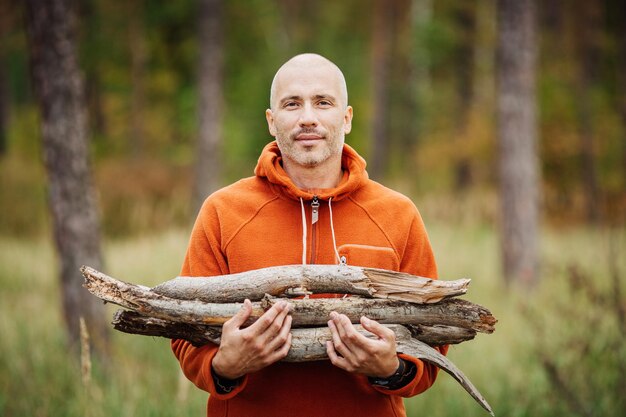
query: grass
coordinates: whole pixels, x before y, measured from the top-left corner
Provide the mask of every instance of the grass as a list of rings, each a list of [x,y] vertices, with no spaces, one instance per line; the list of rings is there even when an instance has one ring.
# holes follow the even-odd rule
[[[620,375],[613,370],[626,362],[626,351],[617,321],[612,315],[608,233],[598,230],[580,228],[545,232],[542,239],[542,280],[533,293],[514,288],[506,289],[500,276],[497,235],[492,227],[468,223],[458,227],[436,222],[429,229],[443,280],[469,276],[473,280],[466,298],[490,308],[499,321],[496,332],[450,348],[449,356],[469,377],[490,403],[498,416],[622,415],[624,403],[620,399]],[[58,286],[55,278],[57,265],[50,242],[44,239],[0,238],[0,416],[19,416],[192,416],[204,415],[206,395],[181,377],[167,340],[113,333],[111,358],[107,366],[95,363],[90,387],[82,386],[79,358],[66,352]],[[188,230],[172,230],[156,235],[106,241],[107,272],[122,279],[146,285],[154,285],[177,275],[188,239]],[[483,416],[487,415],[448,374],[441,373],[436,384],[424,394],[406,401],[408,416]],[[577,410],[566,397],[566,389],[557,387],[545,368],[545,357],[552,360],[570,388],[577,393],[583,409]],[[624,254],[626,233],[622,230],[612,236],[614,254]],[[571,289],[572,266],[576,266],[584,281],[584,290]],[[613,258],[621,275],[622,289],[626,270],[624,256]],[[581,354],[575,346],[588,346]],[[591,330],[588,323],[597,323]]]

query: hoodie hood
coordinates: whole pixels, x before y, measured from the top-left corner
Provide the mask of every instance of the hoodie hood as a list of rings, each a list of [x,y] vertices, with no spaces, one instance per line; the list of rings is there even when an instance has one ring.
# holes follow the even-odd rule
[[[343,172],[343,177],[338,186],[330,189],[308,190],[302,190],[295,185],[284,170],[282,164],[282,156],[275,140],[264,147],[255,169],[255,175],[268,180],[273,190],[278,194],[294,199],[310,200],[315,196],[323,200],[327,200],[331,197],[333,201],[341,200],[366,183],[368,175],[365,169],[366,165],[365,161],[353,148],[346,144],[344,144],[341,163]]]

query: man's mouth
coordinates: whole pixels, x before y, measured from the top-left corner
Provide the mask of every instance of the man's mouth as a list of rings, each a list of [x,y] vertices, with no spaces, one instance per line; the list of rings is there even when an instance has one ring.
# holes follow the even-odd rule
[[[316,141],[322,140],[324,139],[323,135],[320,134],[315,132],[300,132],[295,136],[295,140],[305,145],[309,144],[309,143],[313,144]]]

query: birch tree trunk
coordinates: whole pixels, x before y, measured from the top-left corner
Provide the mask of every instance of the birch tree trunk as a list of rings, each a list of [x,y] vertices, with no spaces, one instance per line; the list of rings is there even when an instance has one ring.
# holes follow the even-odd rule
[[[504,275],[507,283],[518,281],[529,288],[536,281],[538,266],[538,247],[537,238],[539,199],[539,171],[536,150],[537,137],[536,94],[536,13],[534,0],[498,0],[498,42],[497,55],[498,93],[497,108],[499,152],[500,193],[502,218],[501,231],[501,241]]]
[[[223,78],[224,47],[223,42],[223,12],[224,4],[222,0],[200,0],[198,16],[199,61],[198,72],[199,93],[198,110],[199,125],[193,194],[193,218],[198,213],[201,206],[206,197],[218,188],[220,181],[221,166],[220,161],[220,145],[222,138]]]
[[[84,317],[96,351],[106,352],[108,343],[108,334],[103,305],[82,288],[82,276],[80,270],[82,264],[102,265],[99,230],[99,220],[94,189],[92,184],[87,142],[87,108],[77,59],[75,33],[75,16],[71,0],[27,0],[26,5],[26,19],[30,51],[31,73],[40,111],[44,161],[48,178],[48,195],[55,242],[60,261],[60,275],[64,317],[69,335],[70,344],[75,347],[79,346],[79,318]]]

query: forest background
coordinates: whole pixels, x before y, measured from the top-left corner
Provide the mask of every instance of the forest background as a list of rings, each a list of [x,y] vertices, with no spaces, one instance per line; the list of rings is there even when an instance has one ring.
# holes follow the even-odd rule
[[[264,118],[272,77],[283,61],[300,52],[318,52],[335,62],[345,74],[356,119],[347,141],[367,158],[370,176],[412,197],[425,219],[444,279],[468,276],[474,280],[467,298],[491,308],[500,322],[495,333],[453,348],[450,355],[484,393],[498,415],[622,415],[626,406],[621,391],[626,384],[626,320],[624,316],[626,185],[626,17],[623,2],[570,0],[542,2],[537,9],[536,110],[541,199],[539,283],[531,290],[506,285],[502,277],[498,232],[502,215],[499,204],[496,57],[498,37],[496,1],[409,0],[377,1],[234,0],[223,3],[211,45],[223,57],[220,76],[219,146],[211,163],[217,187],[251,174],[262,146],[271,140]],[[202,17],[197,2],[77,0],[79,60],[88,99],[90,152],[100,213],[106,271],[122,279],[151,286],[177,275],[196,208],[193,187],[200,125],[198,114]],[[67,356],[47,196],[46,174],[42,161],[40,117],[29,68],[29,47],[22,4],[5,0],[0,2],[0,334],[0,415],[39,415],[195,415],[202,413],[205,397],[180,378],[166,341],[115,334],[108,365],[96,364],[87,382],[76,357]],[[406,402],[410,415],[482,415],[482,411],[444,374],[429,393]]]

